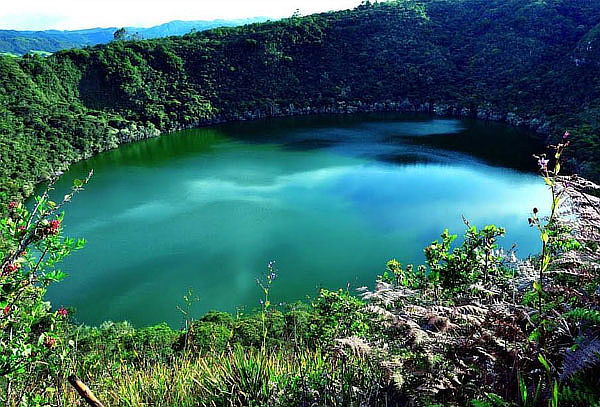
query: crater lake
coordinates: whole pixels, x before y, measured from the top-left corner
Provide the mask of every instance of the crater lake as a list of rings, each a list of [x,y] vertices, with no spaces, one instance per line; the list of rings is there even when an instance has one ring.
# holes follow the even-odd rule
[[[393,257],[403,264],[423,264],[422,249],[436,239],[445,228],[460,236],[464,231],[463,216],[479,228],[491,223],[507,228],[507,236],[499,241],[507,250],[516,242],[519,258],[539,250],[539,238],[526,221],[533,207],[545,207],[548,197],[543,181],[536,175],[533,154],[542,151],[541,142],[527,132],[497,123],[389,113],[282,118],[228,124],[183,131],[123,146],[70,166],[52,193],[58,200],[69,188],[75,178],[83,178],[91,168],[96,172],[88,186],[66,208],[65,235],[88,240],[86,247],[67,258],[62,268],[70,276],[47,295],[55,306],[75,307],[77,322],[94,325],[107,320],[127,320],[140,327],[165,321],[177,328],[183,321],[184,297],[191,288],[197,300],[190,309],[195,318],[212,309],[243,312],[258,307],[262,292],[255,281],[267,272],[267,262],[274,261],[278,276],[271,289],[272,303],[289,303],[315,296],[320,288],[338,289],[372,285]]]

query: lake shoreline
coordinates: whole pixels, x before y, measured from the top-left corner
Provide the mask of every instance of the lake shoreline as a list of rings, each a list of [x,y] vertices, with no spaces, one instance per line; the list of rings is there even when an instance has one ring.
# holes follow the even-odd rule
[[[514,113],[495,110],[491,104],[472,109],[456,104],[447,103],[413,102],[406,99],[401,102],[385,102],[367,103],[360,101],[350,103],[340,102],[335,105],[296,107],[292,104],[286,107],[272,105],[267,109],[259,108],[237,112],[224,113],[208,119],[199,120],[190,124],[177,124],[161,131],[153,126],[146,126],[133,122],[129,122],[127,127],[120,129],[112,129],[113,137],[112,142],[102,146],[93,154],[83,154],[75,159],[63,162],[63,166],[55,171],[53,175],[58,176],[68,170],[69,166],[75,163],[92,157],[103,152],[115,149],[122,145],[154,138],[184,130],[207,127],[224,124],[237,123],[274,118],[301,117],[327,115],[349,115],[367,113],[390,113],[425,114],[441,118],[472,119],[506,124],[511,127],[523,129],[538,137],[546,144],[554,126],[553,122],[545,118],[519,116]],[[37,179],[36,184],[44,183],[47,178]]]

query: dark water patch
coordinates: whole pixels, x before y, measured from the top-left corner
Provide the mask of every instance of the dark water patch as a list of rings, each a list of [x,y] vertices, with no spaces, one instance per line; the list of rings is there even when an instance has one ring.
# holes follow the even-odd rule
[[[401,153],[397,154],[386,154],[378,155],[375,159],[392,164],[403,165],[426,164],[436,163],[440,163],[443,161],[431,156],[427,156],[423,154],[409,153]]]
[[[305,151],[321,149],[330,148],[340,142],[338,141],[323,139],[315,140],[305,139],[303,140],[293,141],[282,144],[282,148],[287,150],[298,151]]]
[[[401,137],[402,141],[407,144],[416,145],[438,150],[443,150],[463,153],[480,159],[491,165],[498,166],[509,166],[517,170],[532,172],[536,170],[535,161],[533,155],[544,151],[543,142],[532,134],[520,129],[511,128],[495,123],[481,122],[469,120],[464,120],[465,130],[460,132],[448,134],[432,134],[415,137],[417,136]]]

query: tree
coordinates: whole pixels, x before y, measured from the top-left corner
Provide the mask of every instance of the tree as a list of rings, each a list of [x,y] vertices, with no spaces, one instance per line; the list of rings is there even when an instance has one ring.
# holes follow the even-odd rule
[[[113,37],[114,37],[114,41],[122,41],[126,39],[127,34],[127,30],[123,27],[114,32]]]

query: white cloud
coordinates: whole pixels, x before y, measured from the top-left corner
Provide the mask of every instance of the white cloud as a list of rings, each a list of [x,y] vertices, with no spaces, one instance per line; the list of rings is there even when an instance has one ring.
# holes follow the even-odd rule
[[[298,8],[302,14],[307,14],[324,11],[352,8],[359,4],[360,0],[221,0],[214,1],[200,0],[34,0],[15,1],[11,0],[0,0],[4,4],[0,5],[0,29],[30,29],[34,30],[45,29],[76,29],[96,27],[151,26],[174,20],[208,20],[224,18],[229,19],[262,16],[277,18],[289,16]]]

